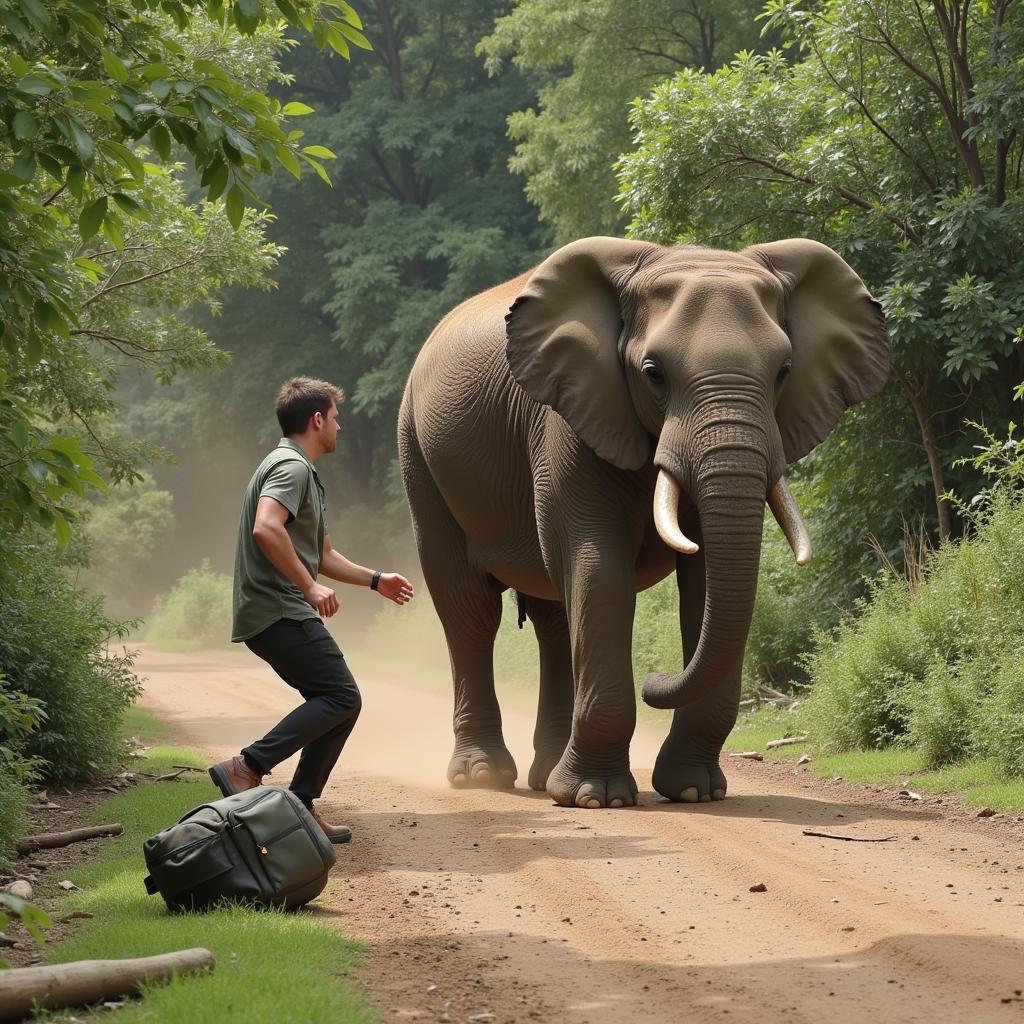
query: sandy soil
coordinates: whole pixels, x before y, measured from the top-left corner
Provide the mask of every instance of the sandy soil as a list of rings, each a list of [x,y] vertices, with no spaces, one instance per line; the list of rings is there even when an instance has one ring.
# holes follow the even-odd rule
[[[880,789],[814,781],[804,769],[746,762],[731,765],[729,799],[709,806],[664,803],[650,788],[650,770],[661,736],[643,731],[634,741],[632,757],[643,803],[636,809],[589,811],[558,808],[542,793],[449,790],[443,778],[450,750],[450,705],[446,694],[361,675],[355,666],[365,700],[362,718],[321,805],[326,816],[356,830],[316,911],[370,944],[366,982],[388,1020],[677,1024],[681,1020],[757,1022],[995,1022],[1024,1020],[1024,823],[1014,816],[979,819],[933,797],[908,807]],[[143,654],[139,667],[148,680],[144,703],[168,723],[174,737],[225,757],[262,732],[294,704],[289,689],[245,651],[212,655]],[[531,716],[506,712],[506,737],[524,780],[530,759]],[[884,843],[843,842],[803,836],[804,829],[863,838],[896,837]],[[283,765],[270,781],[286,784],[290,774]]]

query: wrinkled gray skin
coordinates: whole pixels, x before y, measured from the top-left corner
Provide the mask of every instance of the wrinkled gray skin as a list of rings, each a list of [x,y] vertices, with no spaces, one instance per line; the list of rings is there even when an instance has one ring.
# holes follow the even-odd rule
[[[742,657],[755,597],[766,495],[778,493],[785,467],[823,440],[846,406],[877,394],[888,376],[888,345],[881,311],[851,268],[829,248],[803,238],[756,246],[739,253],[592,237],[565,246],[532,271],[466,301],[445,318],[427,341],[410,374],[399,420],[400,458],[424,575],[446,634],[453,671],[455,748],[447,776],[455,786],[512,786],[518,772],[503,741],[491,657],[505,588],[524,594],[540,647],[540,695],[530,785],[566,806],[613,807],[635,804],[637,791],[627,759],[636,716],[631,661],[631,637],[636,593],[677,571],[685,668],[680,675],[648,678],[643,697],[655,706],[677,708],[654,771],[654,787],[669,800],[701,801],[724,798],[727,783],[718,756],[737,715]],[[658,473],[679,502],[659,531],[652,510]],[[786,529],[796,551],[801,545],[799,520]]]

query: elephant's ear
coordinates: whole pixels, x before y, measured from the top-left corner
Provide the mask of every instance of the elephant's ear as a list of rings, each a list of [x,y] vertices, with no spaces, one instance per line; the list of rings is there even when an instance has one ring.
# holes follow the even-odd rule
[[[846,407],[877,395],[885,385],[889,371],[889,345],[882,310],[853,269],[829,247],[810,239],[796,238],[749,247],[743,254],[762,261],[781,278],[787,289],[786,326],[793,349],[792,370],[781,396],[776,412],[787,463],[803,457],[826,437]]]
[[[535,269],[506,316],[508,362],[514,378],[530,397],[560,414],[588,447],[608,462],[622,469],[639,469],[651,456],[651,440],[635,413],[618,349],[622,323],[619,289],[645,256],[657,250],[652,244],[605,237],[592,237],[573,242],[557,250]]]

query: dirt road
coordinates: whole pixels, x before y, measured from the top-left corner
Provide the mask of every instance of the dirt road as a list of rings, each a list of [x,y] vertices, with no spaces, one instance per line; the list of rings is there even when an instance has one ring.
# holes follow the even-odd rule
[[[347,822],[356,831],[317,910],[369,945],[367,981],[387,1020],[677,1024],[681,1021],[770,1022],[1024,1022],[1024,823],[1015,818],[974,819],[930,798],[907,807],[881,791],[813,781],[803,770],[752,763],[731,765],[729,799],[710,805],[668,805],[650,789],[650,771],[660,736],[640,734],[632,751],[643,806],[626,810],[590,811],[555,808],[543,793],[450,790],[443,780],[451,743],[448,696],[359,674],[364,714],[321,806],[330,819]],[[169,724],[173,737],[227,757],[292,706],[289,690],[247,653],[185,656],[145,652],[139,667],[148,680],[144,703]],[[531,717],[507,712],[506,737],[524,779],[530,760]],[[882,844],[806,838],[803,829],[864,838],[897,837]],[[270,782],[288,783],[282,768]]]

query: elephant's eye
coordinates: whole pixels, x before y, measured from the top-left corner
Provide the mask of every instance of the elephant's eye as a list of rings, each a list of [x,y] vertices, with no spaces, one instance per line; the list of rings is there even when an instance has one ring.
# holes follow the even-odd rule
[[[786,360],[783,364],[778,372],[776,380],[776,386],[777,388],[781,387],[790,374],[792,367],[791,360]]]
[[[664,396],[667,390],[667,382],[664,376],[656,364],[649,360],[645,360],[641,367],[641,371],[651,389],[659,398]]]

